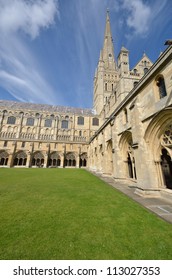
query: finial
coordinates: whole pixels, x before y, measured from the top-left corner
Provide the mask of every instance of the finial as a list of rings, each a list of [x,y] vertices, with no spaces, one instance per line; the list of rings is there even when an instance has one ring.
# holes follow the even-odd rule
[[[107,8],[107,13],[109,13],[109,8]]]

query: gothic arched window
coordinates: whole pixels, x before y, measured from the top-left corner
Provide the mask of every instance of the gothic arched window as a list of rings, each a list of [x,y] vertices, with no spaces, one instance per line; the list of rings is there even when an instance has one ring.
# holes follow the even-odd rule
[[[44,127],[51,127],[52,125],[52,119],[46,119],[44,125]]]
[[[32,118],[27,118],[27,120],[26,125],[29,126],[34,126],[34,119]]]
[[[97,118],[93,118],[92,121],[92,125],[94,126],[98,126],[99,124],[99,119]]]
[[[126,107],[124,110],[124,123],[126,124],[128,121],[128,113]]]
[[[17,119],[13,116],[9,116],[11,117],[8,117],[7,124],[15,124],[16,120]]]
[[[61,128],[68,129],[68,121],[66,120],[62,120]]]
[[[133,84],[134,88],[138,83],[138,81],[135,81]]]
[[[146,74],[148,72],[148,68],[146,66],[144,69],[144,74]]]
[[[159,92],[159,95],[160,99],[166,96],[167,96],[167,94],[165,84],[164,78],[162,76],[160,77],[156,80],[156,84],[158,88]]]
[[[84,117],[80,116],[82,117],[78,117],[78,125],[84,125]]]
[[[167,146],[170,145],[171,147],[172,143],[172,125],[169,125],[162,136],[161,141],[161,142],[163,146]]]

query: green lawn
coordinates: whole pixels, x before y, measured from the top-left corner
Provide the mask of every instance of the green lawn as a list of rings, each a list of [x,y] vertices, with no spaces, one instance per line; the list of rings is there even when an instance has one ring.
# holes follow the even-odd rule
[[[96,177],[84,170],[70,169],[0,169],[0,259],[114,259],[172,259],[172,225],[160,219],[137,204]]]

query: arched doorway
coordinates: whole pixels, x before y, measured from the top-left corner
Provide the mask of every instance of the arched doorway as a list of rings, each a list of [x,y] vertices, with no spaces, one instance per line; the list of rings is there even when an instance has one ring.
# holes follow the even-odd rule
[[[133,144],[132,135],[130,131],[127,131],[122,134],[119,145],[120,149],[120,150],[122,153],[124,165],[124,169],[126,174],[123,175],[127,177],[128,178],[137,179],[136,173],[136,169],[134,153]]]
[[[56,152],[54,152],[50,154],[49,165],[51,167],[59,167],[61,164],[61,160],[60,155]]]
[[[32,162],[32,166],[43,167],[44,163],[44,156],[41,152],[37,152],[33,155]]]
[[[84,153],[80,155],[80,158],[79,167],[86,167],[87,165],[87,153]]]
[[[157,185],[157,188],[163,190],[164,186],[169,189],[172,189],[172,165],[171,161],[172,157],[172,108],[167,108],[155,116],[150,123],[146,129],[144,138],[146,143],[148,144],[148,149],[150,156],[151,169],[153,172],[149,174],[150,177],[153,183]]]
[[[127,161],[128,165],[128,173],[130,178],[133,178],[133,173],[132,162],[130,154],[128,153]]]
[[[19,152],[15,155],[13,165],[16,166],[26,166],[27,156],[25,152],[21,151]]]
[[[162,151],[161,162],[162,170],[164,181],[165,184],[168,189],[172,189],[172,163],[170,155],[169,155],[167,150],[163,148]]]
[[[75,167],[76,165],[76,161],[75,154],[71,153],[67,153],[69,154],[66,154],[64,162],[64,167]]]
[[[105,158],[106,162],[106,173],[112,175],[113,171],[113,160],[112,145],[112,139],[111,139],[107,141],[106,146],[106,152],[105,156],[106,154],[106,160]]]
[[[9,156],[7,152],[5,151],[1,151],[0,154],[0,165],[2,166],[6,166],[7,165]]]

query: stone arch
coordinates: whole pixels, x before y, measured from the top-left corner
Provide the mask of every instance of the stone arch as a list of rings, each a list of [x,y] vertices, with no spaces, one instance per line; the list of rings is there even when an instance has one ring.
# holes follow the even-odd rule
[[[14,155],[13,166],[26,166],[27,159],[27,155],[24,151],[20,151],[18,152]]]
[[[125,172],[124,176],[127,177],[135,179],[137,179],[136,174],[136,168],[135,164],[134,151],[132,147],[133,143],[132,137],[132,133],[129,131],[124,131],[126,132],[122,133],[119,143],[119,148],[121,152],[124,165],[124,172]]]
[[[80,156],[79,167],[86,167],[87,165],[87,160],[88,156],[87,158],[87,153],[82,153]]]
[[[161,142],[160,140],[162,136],[165,132],[168,126],[170,126],[172,122],[172,109],[170,108],[168,108],[161,112],[156,115],[155,116],[151,121],[148,126],[145,132],[144,138],[146,143],[148,144],[149,148],[152,152],[153,156],[155,160],[159,160],[159,158],[161,151]]]
[[[61,158],[58,152],[52,152],[49,157],[49,166],[52,167],[57,167],[61,165]]]
[[[2,166],[6,166],[8,163],[9,154],[5,151],[1,150],[3,151],[0,151],[0,165]]]
[[[106,143],[105,155],[106,167],[106,173],[112,175],[113,171],[113,146],[112,139],[109,139]]]
[[[44,163],[44,156],[42,152],[38,151],[34,153],[32,157],[32,166],[43,167]]]
[[[161,74],[160,74],[156,77],[155,82],[155,92],[158,99],[160,99],[166,96],[167,96],[167,94],[165,82],[164,76]]]
[[[154,160],[156,170],[156,174],[158,179],[159,187],[163,187],[172,189],[172,184],[168,184],[170,179],[172,183],[172,127],[172,110],[171,108],[167,108],[161,112],[156,115],[151,121],[148,126],[145,133],[144,138],[148,146],[149,154],[150,152],[153,162]]]
[[[72,153],[70,152],[65,155],[64,164],[65,167],[75,167],[76,165],[76,157],[75,153]]]

